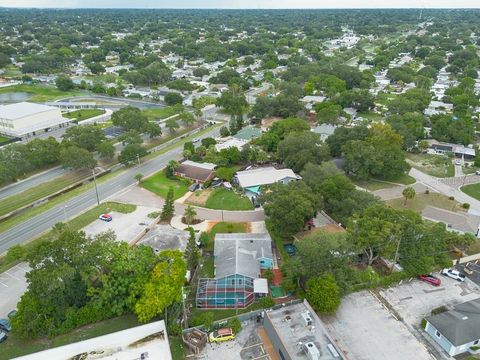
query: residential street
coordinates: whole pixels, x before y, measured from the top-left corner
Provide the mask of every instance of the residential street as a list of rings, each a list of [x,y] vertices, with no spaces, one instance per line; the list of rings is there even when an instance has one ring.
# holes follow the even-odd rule
[[[463,203],[470,203],[470,210],[476,213],[480,213],[480,201],[473,198],[462,192],[459,188],[461,186],[461,182],[453,186],[448,184],[444,179],[440,179],[426,174],[414,168],[412,168],[409,173],[410,176],[414,177],[417,181],[422,183],[432,189],[447,196],[453,196],[458,202]],[[463,178],[459,177],[459,181],[462,181]]]
[[[7,251],[11,246],[29,241],[50,228],[56,223],[65,220],[65,212],[69,218],[74,217],[91,207],[96,205],[95,189],[92,188],[54,208],[48,210],[0,234],[0,253]],[[109,180],[98,185],[99,196],[102,201],[130,185],[135,183],[134,175],[138,173],[148,176],[156,172],[167,165],[170,160],[178,160],[182,158],[183,146],[179,146],[163,154],[138,166],[129,168],[117,176]],[[198,138],[219,136],[219,127],[211,130]]]

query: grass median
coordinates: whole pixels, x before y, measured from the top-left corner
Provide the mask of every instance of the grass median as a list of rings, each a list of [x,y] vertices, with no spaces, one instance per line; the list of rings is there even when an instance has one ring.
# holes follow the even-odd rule
[[[32,97],[27,100],[37,102],[43,102],[50,101],[62,98],[88,94],[77,90],[69,91],[65,92],[61,91],[54,87],[26,84],[21,84],[2,88],[0,88],[0,93],[8,93],[23,92],[27,93],[32,94]]]

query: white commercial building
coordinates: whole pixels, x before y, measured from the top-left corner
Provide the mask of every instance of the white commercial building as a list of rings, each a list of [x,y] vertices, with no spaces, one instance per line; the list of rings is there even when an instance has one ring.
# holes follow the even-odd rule
[[[102,336],[71,344],[54,348],[29,355],[16,358],[18,360],[70,360],[74,359],[91,360],[96,360],[100,359],[109,360],[131,360],[135,359],[164,360],[171,360],[172,358],[164,320],[155,322],[116,332]]]
[[[37,135],[40,132],[47,132],[53,129],[66,125],[70,120],[62,116],[60,109],[50,106],[26,102],[16,103],[17,104],[0,105],[0,133],[11,137],[26,138]]]

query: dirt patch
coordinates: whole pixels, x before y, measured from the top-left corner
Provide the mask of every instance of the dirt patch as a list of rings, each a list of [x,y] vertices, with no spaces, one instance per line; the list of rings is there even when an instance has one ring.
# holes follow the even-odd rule
[[[206,189],[208,190],[197,191],[192,193],[184,202],[186,204],[203,207],[205,206],[206,202],[212,191],[211,189]]]

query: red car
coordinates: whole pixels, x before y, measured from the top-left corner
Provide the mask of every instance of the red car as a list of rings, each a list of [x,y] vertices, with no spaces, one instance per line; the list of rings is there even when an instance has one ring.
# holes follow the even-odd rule
[[[438,278],[432,275],[419,275],[419,279],[425,282],[438,287],[439,286],[441,285],[441,280]]]

